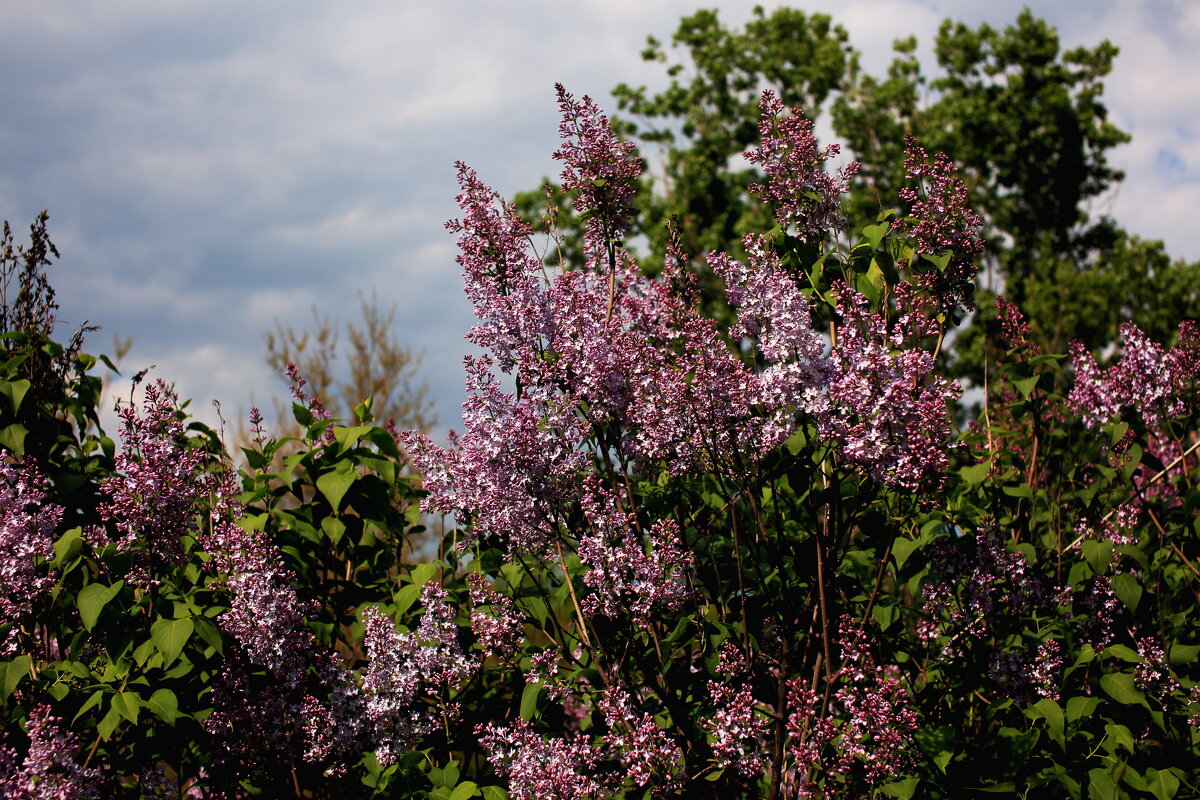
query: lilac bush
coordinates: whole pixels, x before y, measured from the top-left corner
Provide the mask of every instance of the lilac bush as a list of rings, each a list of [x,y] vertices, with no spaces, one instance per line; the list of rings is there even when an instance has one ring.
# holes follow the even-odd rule
[[[963,425],[962,390],[942,369],[957,319],[972,309],[979,222],[951,160],[905,140],[908,188],[864,230],[848,229],[841,203],[851,166],[829,173],[837,148],[817,144],[811,123],[767,92],[761,97],[760,145],[745,155],[763,174],[756,191],[778,224],[743,238],[745,257],[705,254],[737,320],[706,317],[677,237],[664,264],[643,264],[627,243],[642,163],[595,104],[558,88],[563,190],[582,220],[586,257],[579,266],[543,263],[535,229],[464,164],[458,164],[458,263],[478,321],[469,333],[463,430],[441,446],[425,434],[373,425],[368,401],[347,421],[332,419],[290,366],[298,440],[275,440],[254,411],[253,439],[236,468],[214,432],[189,421],[168,384],[146,386],[142,403],[120,407],[121,443],[106,440],[89,410],[37,409],[75,424],[51,451],[0,453],[0,627],[1,787],[11,797],[431,797],[439,800],[674,797],[953,798],[987,793],[1042,797],[1185,798],[1200,785],[1200,643],[1197,639],[1197,327],[1185,321],[1171,346],[1125,327],[1121,351],[1104,365],[1078,345],[1067,360],[1034,347],[1019,307],[998,303],[1006,353],[996,353],[978,418]],[[0,436],[18,445],[19,378],[0,378]],[[454,522],[439,539],[424,529],[441,514]],[[64,388],[64,393],[97,397],[95,381]]]

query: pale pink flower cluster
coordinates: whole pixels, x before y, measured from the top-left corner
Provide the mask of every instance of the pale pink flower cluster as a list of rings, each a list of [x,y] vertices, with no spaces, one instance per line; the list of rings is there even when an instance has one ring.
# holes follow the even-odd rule
[[[771,724],[766,716],[761,713],[748,685],[743,685],[736,689],[729,685],[709,680],[708,685],[713,711],[712,715],[701,720],[701,726],[709,735],[715,765],[720,768],[734,768],[742,775],[750,777],[760,774],[769,762],[762,745]]]
[[[511,550],[541,555],[557,533],[557,513],[574,500],[587,459],[582,450],[584,430],[571,403],[540,386],[523,387],[521,396],[503,390],[483,359],[466,359],[469,397],[463,404],[464,433],[456,450],[438,448],[427,436],[410,430],[403,435],[404,443],[424,477],[424,486],[430,493],[423,503],[424,510],[455,513],[461,522],[470,522],[472,535],[485,540],[491,538],[507,544]]]
[[[361,689],[367,735],[381,764],[389,765],[414,746],[419,736],[429,731],[436,721],[428,712],[421,709],[418,700],[458,686],[474,672],[478,663],[465,652],[458,640],[458,628],[454,621],[454,612],[447,602],[445,590],[434,581],[423,588],[422,597],[425,612],[416,630],[408,633],[398,633],[392,620],[375,607],[368,607],[363,614],[365,629],[364,643],[370,662],[364,675]]]
[[[958,640],[990,636],[996,622],[1005,619],[1018,619],[1030,612],[1055,610],[1065,590],[1047,582],[1022,553],[1010,551],[996,528],[987,527],[973,537],[962,536],[942,537],[934,542],[930,551],[930,573],[923,585],[924,612],[930,621],[920,632],[928,643],[942,636],[950,637],[946,655],[953,656]]]
[[[55,583],[55,572],[46,563],[55,557],[53,546],[63,509],[46,501],[47,482],[30,460],[18,467],[8,462],[9,454],[0,449],[0,553],[4,554],[0,562],[0,630],[7,628],[0,636],[0,655],[13,655],[19,626],[28,620],[35,600]]]
[[[983,223],[982,217],[969,207],[969,190],[957,174],[957,169],[946,154],[938,154],[931,164],[925,150],[917,145],[912,134],[905,136],[906,156],[904,167],[907,175],[918,186],[900,189],[900,198],[910,204],[909,216],[898,221],[899,230],[913,241],[917,253],[933,256],[950,256],[943,268],[927,268],[918,275],[918,282],[937,298],[942,310],[951,313],[961,306],[968,310],[973,309],[973,280],[977,271],[976,261],[985,247],[979,231]]]
[[[598,704],[610,731],[603,738],[603,749],[618,760],[635,786],[642,787],[652,784],[657,791],[668,791],[682,786],[681,764],[683,756],[681,750],[654,721],[650,714],[643,712],[639,714],[633,706],[633,699],[623,688],[614,685],[605,690]]]
[[[600,751],[583,738],[545,738],[535,732],[528,721],[519,719],[507,726],[488,724],[479,726],[476,730],[488,759],[500,773],[508,778],[508,794],[515,800],[595,800],[613,795],[610,783],[592,774],[601,758]]]
[[[1089,428],[1112,418],[1126,409],[1135,410],[1152,430],[1161,430],[1168,420],[1184,413],[1194,395],[1197,377],[1200,373],[1200,329],[1193,320],[1181,323],[1177,343],[1168,350],[1150,340],[1133,322],[1121,325],[1122,356],[1112,367],[1101,369],[1086,348],[1079,342],[1072,342],[1071,353],[1076,379],[1067,401],[1069,406],[1079,414]]]
[[[1179,684],[1171,674],[1166,655],[1161,645],[1152,637],[1141,637],[1136,641],[1138,655],[1143,659],[1134,669],[1134,682],[1137,687],[1157,698],[1161,702],[1165,702],[1168,696],[1179,688]]]
[[[580,537],[577,550],[580,560],[588,569],[583,582],[593,591],[582,599],[583,609],[590,614],[612,617],[630,617],[636,625],[649,628],[658,615],[654,612],[680,609],[693,595],[687,584],[687,577],[692,565],[691,556],[680,544],[678,526],[673,520],[658,520],[644,534],[640,531],[636,515],[621,512],[616,506],[617,500],[593,480],[587,480],[581,503],[590,530]]]
[[[831,352],[828,417],[821,426],[822,437],[838,441],[846,460],[863,468],[874,479],[891,487],[914,489],[926,483],[939,483],[948,464],[950,433],[949,405],[962,394],[958,384],[936,375],[933,355],[919,346],[920,340],[930,332],[923,317],[908,305],[916,303],[909,294],[897,292],[901,320],[890,329],[885,316],[870,311],[866,298],[842,285],[839,291],[837,341]]]
[[[847,191],[846,180],[860,169],[858,162],[852,162],[838,169],[835,176],[826,171],[826,163],[840,154],[840,146],[832,143],[821,150],[813,133],[813,122],[805,118],[801,109],[787,109],[771,89],[762,93],[760,100],[760,146],[743,154],[746,160],[761,167],[767,179],[766,184],[752,184],[748,190],[762,202],[774,206],[776,217],[782,225],[794,227],[797,238],[807,241],[824,237],[831,230],[844,226],[840,196]]]
[[[467,579],[472,606],[470,616],[472,629],[486,657],[495,656],[505,660],[510,659],[523,640],[525,622],[521,614],[515,609],[513,601],[510,597],[496,590],[486,578],[478,573],[469,573]]]
[[[135,572],[135,580],[149,580],[146,570],[162,565],[181,563],[184,558],[181,537],[195,530],[196,503],[204,495],[204,488],[195,478],[206,457],[201,449],[187,446],[176,394],[168,384],[160,381],[146,387],[142,413],[134,405],[124,405],[118,409],[122,430],[122,445],[115,464],[117,474],[102,483],[101,488],[112,499],[98,508],[102,520],[112,524],[120,535],[116,544],[123,550],[134,550],[140,561]],[[102,538],[97,530],[92,537]]]
[[[1006,650],[993,653],[989,677],[1003,695],[1021,702],[1031,702],[1036,698],[1059,699],[1059,685],[1062,675],[1063,662],[1060,644],[1055,640],[1048,640],[1039,646],[1032,659],[1027,652]]]
[[[99,770],[85,766],[78,736],[63,727],[63,720],[52,715],[48,706],[36,706],[30,713],[25,726],[25,732],[29,739],[28,749],[23,758],[17,750],[4,744],[0,744],[0,796],[13,800],[98,800],[105,795],[103,778]]]
[[[915,737],[919,719],[908,691],[895,674],[895,669],[881,669],[871,653],[865,632],[847,618],[843,618],[839,631],[842,666],[838,674],[840,686],[832,696],[827,716],[821,717],[821,698],[797,680],[789,683],[787,731],[790,737],[789,751],[797,771],[799,798],[819,797],[822,793],[816,779],[818,769],[827,776],[838,775],[848,778],[858,774],[871,788],[905,776],[919,760],[920,752]]]

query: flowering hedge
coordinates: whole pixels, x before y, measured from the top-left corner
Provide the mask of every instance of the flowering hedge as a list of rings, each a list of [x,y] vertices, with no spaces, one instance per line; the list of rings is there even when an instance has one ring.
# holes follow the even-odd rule
[[[847,231],[840,205],[854,163],[833,171],[802,115],[764,92],[754,195],[776,212],[775,229],[745,236],[745,260],[708,255],[738,318],[727,330],[698,312],[695,283],[678,244],[650,271],[623,246],[641,162],[593,103],[560,89],[562,185],[585,224],[586,265],[576,270],[546,268],[542,237],[467,166],[459,164],[459,261],[478,322],[467,336],[483,354],[465,359],[464,431],[448,444],[370,424],[369,401],[350,424],[329,419],[292,374],[302,441],[275,441],[260,426],[237,471],[210,430],[188,421],[168,385],[148,386],[141,406],[123,405],[120,448],[97,431],[95,360],[32,331],[9,332],[0,394],[4,552],[0,684],[7,730],[0,748],[0,779],[10,797],[347,796],[469,798],[715,797],[961,797],[983,792],[1039,797],[1195,797],[1200,717],[1195,445],[1200,332],[1186,321],[1169,347],[1126,326],[1120,354],[1105,368],[1079,347],[1068,358],[1035,350],[1018,308],[1000,303],[1007,352],[992,371],[981,414],[963,429],[955,415],[962,390],[937,367],[957,322],[970,313],[979,224],[951,162],[906,141],[904,205],[860,231]],[[415,564],[405,538],[419,529],[422,508],[456,521],[433,560]],[[32,399],[29,369],[31,353],[50,354],[58,381]]]

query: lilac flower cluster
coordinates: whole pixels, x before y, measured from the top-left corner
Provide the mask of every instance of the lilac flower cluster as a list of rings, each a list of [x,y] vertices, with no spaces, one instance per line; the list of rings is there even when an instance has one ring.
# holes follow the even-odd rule
[[[841,207],[841,195],[847,191],[846,181],[861,168],[857,161],[837,169],[836,177],[825,170],[825,164],[840,154],[840,145],[832,144],[820,150],[813,132],[813,122],[805,118],[800,109],[792,109],[785,115],[784,103],[769,89],[760,97],[760,146],[743,154],[750,163],[760,165],[767,179],[766,184],[752,184],[748,190],[761,201],[774,206],[776,217],[782,225],[795,227],[797,237],[803,240],[820,239],[831,229],[840,228],[844,223]]]
[[[466,654],[458,641],[454,613],[446,601],[446,593],[437,583],[431,582],[425,586],[422,595],[425,613],[415,632],[399,633],[391,619],[374,607],[368,607],[362,615],[366,630],[364,641],[370,660],[362,685],[364,716],[368,730],[367,739],[374,745],[376,758],[384,765],[392,764],[435,724],[436,720],[417,703],[420,698],[458,685],[470,676],[477,666],[476,661]]]
[[[1106,369],[1101,369],[1086,348],[1080,342],[1073,342],[1070,351],[1076,375],[1075,383],[1068,397],[1068,406],[1081,415],[1087,427],[1092,427],[1117,415],[1125,409],[1135,410],[1151,430],[1160,430],[1167,421],[1184,413],[1189,399],[1193,396],[1200,369],[1200,329],[1193,320],[1181,323],[1177,344],[1168,350],[1150,340],[1133,322],[1121,325],[1122,356],[1117,363]]]
[[[583,581],[593,591],[583,599],[583,611],[609,617],[630,617],[637,625],[649,628],[657,616],[654,612],[661,609],[678,610],[693,596],[685,581],[691,568],[691,556],[680,544],[678,526],[673,520],[659,520],[643,534],[639,531],[636,516],[622,512],[616,507],[617,499],[602,489],[594,479],[588,479],[580,505],[591,530],[579,539],[578,554],[581,561],[588,569]],[[651,552],[646,552],[647,542]]]
[[[822,436],[839,442],[846,460],[865,469],[874,479],[894,488],[916,488],[925,483],[939,483],[948,463],[950,432],[949,404],[961,395],[959,385],[935,375],[933,355],[914,344],[929,333],[927,320],[912,308],[917,302],[910,294],[898,292],[901,320],[891,331],[884,316],[870,311],[866,298],[842,285],[839,291],[837,341],[831,356],[828,418],[822,426]]]
[[[844,617],[838,631],[842,665],[838,675],[841,684],[832,697],[828,714],[821,717],[821,702],[815,692],[794,680],[789,685],[787,730],[791,738],[790,752],[799,776],[798,797],[817,797],[822,794],[815,779],[818,767],[828,776],[859,773],[868,785],[875,787],[904,776],[917,762],[920,753],[915,737],[918,721],[911,697],[893,670],[881,669],[870,651],[865,631]],[[831,758],[824,756],[831,749]]]
[[[51,715],[50,709],[44,705],[31,709],[25,728],[30,743],[23,759],[16,749],[0,743],[0,796],[13,800],[99,800],[103,795],[104,783],[100,771],[81,763],[81,748],[77,735],[64,728],[62,719]]]
[[[748,263],[743,264],[722,253],[710,254],[708,261],[715,274],[726,283],[728,302],[737,309],[738,323],[730,332],[735,337],[757,337],[759,350],[768,363],[758,376],[765,408],[780,411],[791,408],[819,419],[826,418],[829,408],[828,388],[831,364],[825,354],[826,342],[812,327],[811,309],[795,280],[783,267],[767,238],[749,234],[744,240]],[[777,415],[765,437],[767,447],[791,433],[790,421]]]
[[[610,782],[594,774],[601,752],[585,739],[545,738],[536,733],[528,721],[519,719],[508,726],[489,724],[478,726],[477,732],[488,759],[509,781],[508,791],[513,800],[593,800],[611,795]]]
[[[939,300],[942,310],[950,312],[962,305],[969,311],[973,308],[971,283],[977,271],[976,262],[985,245],[978,232],[983,223],[982,217],[968,206],[969,191],[957,174],[957,169],[946,154],[938,154],[931,164],[925,150],[916,144],[915,138],[910,134],[905,137],[905,170],[908,177],[918,183],[918,188],[907,187],[900,190],[900,198],[910,205],[910,216],[899,222],[898,229],[912,240],[918,253],[928,256],[939,256],[949,251],[949,260],[944,267],[921,272],[917,282]],[[922,192],[921,182],[929,182]]]
[[[559,84],[555,85],[562,120],[559,129],[563,143],[552,157],[565,163],[561,175],[563,193],[575,193],[574,208],[585,219],[585,241],[588,254],[594,258],[603,257],[611,245],[623,237],[629,226],[632,199],[636,191],[635,182],[643,168],[633,143],[617,139],[607,118],[586,94],[579,103]]]
[[[0,566],[0,630],[6,629],[0,636],[0,655],[11,656],[17,644],[18,626],[28,620],[35,600],[55,583],[54,571],[44,564],[54,558],[53,545],[63,510],[60,506],[46,502],[47,483],[30,460],[19,467],[8,462],[9,454],[0,449],[0,551],[4,554]]]
[[[1039,646],[1034,656],[1030,659],[1025,652],[1007,650],[994,652],[988,676],[1003,695],[1021,702],[1031,702],[1036,698],[1059,699],[1059,685],[1062,675],[1063,662],[1060,644],[1055,640],[1048,640]]]
[[[134,550],[141,560],[134,576],[134,580],[148,580],[147,569],[160,565],[180,564],[184,558],[182,537],[195,531],[197,501],[203,496],[204,488],[194,479],[205,459],[204,451],[186,445],[177,396],[169,384],[160,381],[146,387],[142,413],[133,404],[118,408],[122,429],[122,448],[116,459],[116,475],[104,481],[101,487],[112,499],[98,508],[102,519],[112,524],[120,536],[116,543],[122,550]],[[98,540],[102,534],[94,532]]]
[[[470,615],[472,628],[477,640],[484,650],[485,657],[498,657],[505,660],[510,659],[523,640],[525,623],[510,597],[496,590],[485,577],[477,573],[469,573],[467,579],[472,606]]]
[[[657,792],[667,792],[682,786],[681,764],[683,756],[681,750],[654,721],[650,714],[644,712],[639,715],[633,706],[632,697],[623,688],[614,685],[605,690],[598,704],[609,728],[603,739],[604,751],[617,758],[635,786],[644,787],[652,783]]]
[[[1027,320],[1017,306],[1002,296],[997,296],[996,300],[998,313],[996,318],[1001,322],[1002,330],[1001,336],[1011,351],[1022,353],[1031,357],[1040,354],[1040,348],[1032,339],[1032,335]]]
[[[1138,654],[1143,660],[1134,667],[1134,685],[1157,698],[1161,702],[1165,702],[1168,696],[1179,688],[1179,684],[1171,674],[1166,655],[1160,644],[1153,637],[1141,637],[1136,642]]]
[[[1019,619],[1026,614],[1039,611],[1046,612],[1056,608],[1065,590],[1050,584],[1037,572],[1023,554],[1010,551],[995,527],[986,527],[975,537],[942,537],[932,544],[930,554],[931,571],[923,586],[924,611],[928,621],[922,626],[921,635],[928,643],[942,636],[948,637],[944,654],[951,657],[956,653],[958,640],[990,636],[996,620]],[[959,542],[972,545],[964,551]]]
[[[540,387],[528,387],[519,399],[515,393],[503,392],[483,359],[467,359],[469,398],[463,403],[464,432],[455,451],[437,447],[427,436],[409,430],[402,438],[430,493],[423,503],[424,510],[451,513],[471,523],[474,537],[496,538],[514,550],[541,555],[557,533],[555,526],[556,512],[575,498],[579,477],[588,460],[581,450],[585,434],[572,406]]]
[[[708,685],[713,711],[711,716],[701,720],[701,726],[709,735],[715,765],[720,768],[734,768],[742,775],[750,777],[760,774],[769,762],[761,747],[770,725],[768,719],[761,713],[748,685],[743,685],[735,690],[732,686],[709,680]]]

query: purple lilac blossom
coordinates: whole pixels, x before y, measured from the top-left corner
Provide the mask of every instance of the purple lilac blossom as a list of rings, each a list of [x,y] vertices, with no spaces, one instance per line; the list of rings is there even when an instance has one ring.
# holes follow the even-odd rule
[[[828,416],[819,429],[823,438],[837,441],[847,462],[861,466],[872,478],[891,487],[913,489],[928,483],[939,484],[947,467],[950,436],[949,404],[962,394],[957,382],[949,382],[934,373],[934,356],[917,345],[930,332],[928,324],[912,306],[917,303],[910,293],[896,292],[901,320],[890,330],[885,317],[870,311],[866,297],[840,284],[838,310],[841,319],[831,357]]]
[[[469,396],[463,405],[464,432],[455,451],[438,447],[427,436],[411,430],[402,436],[429,493],[422,505],[424,511],[455,513],[461,521],[471,521],[473,537],[494,537],[513,550],[541,555],[556,535],[557,512],[571,503],[578,491],[578,479],[588,460],[580,450],[586,434],[575,413],[574,404],[539,387],[528,387],[520,396],[503,390],[483,359],[466,358]]]
[[[743,154],[746,160],[761,167],[767,179],[766,184],[752,184],[748,190],[763,203],[774,206],[776,219],[784,226],[793,226],[797,237],[805,241],[823,238],[830,229],[838,229],[845,224],[841,206],[841,195],[847,191],[846,180],[860,169],[858,162],[852,162],[837,170],[836,177],[825,170],[826,163],[839,155],[841,146],[833,143],[820,150],[813,132],[813,122],[805,118],[801,109],[792,109],[785,115],[785,106],[771,90],[762,92],[760,100],[760,146]]]
[[[1161,645],[1153,637],[1141,637],[1136,642],[1138,655],[1142,657],[1142,662],[1136,665],[1134,671],[1134,682],[1136,686],[1162,702],[1166,701],[1167,697],[1179,688],[1179,684],[1171,674],[1166,655]]]
[[[983,221],[981,216],[969,207],[969,191],[957,174],[957,169],[946,154],[938,154],[931,164],[925,150],[917,145],[912,134],[905,136],[906,157],[904,165],[907,176],[917,182],[917,188],[907,187],[900,190],[900,198],[910,205],[909,216],[896,223],[898,230],[913,242],[916,253],[935,257],[950,251],[949,262],[942,268],[929,268],[917,276],[917,283],[937,298],[942,311],[951,312],[960,306],[969,311],[974,308],[972,283],[977,271],[976,261],[983,251],[984,243],[979,234]],[[929,182],[925,189],[920,185],[923,181]]]
[[[822,792],[815,778],[819,769],[829,776],[849,776],[858,770],[867,784],[876,787],[904,776],[918,763],[920,753],[915,737],[919,721],[910,695],[898,678],[894,667],[881,669],[870,652],[865,631],[843,616],[839,631],[839,647],[843,662],[838,674],[841,684],[831,699],[827,716],[821,717],[822,700],[815,692],[796,680],[789,683],[787,731],[791,738],[789,749],[797,771],[797,796],[804,798],[822,797]]]
[[[1089,428],[1114,417],[1126,408],[1135,410],[1151,430],[1160,430],[1168,419],[1184,413],[1200,372],[1200,334],[1194,321],[1184,321],[1181,325],[1177,344],[1169,350],[1152,341],[1132,322],[1121,325],[1122,356],[1112,367],[1101,369],[1086,348],[1080,342],[1072,342],[1070,351],[1076,375],[1075,383],[1068,397],[1068,405],[1081,416]]]
[[[544,738],[536,733],[528,721],[518,719],[507,727],[491,724],[479,726],[476,731],[489,761],[509,782],[509,793],[513,800],[597,800],[612,796],[612,791],[606,780],[592,774],[602,754],[585,739]]]
[[[478,573],[470,573],[466,576],[472,605],[470,615],[472,629],[478,642],[483,648],[485,657],[497,657],[505,661],[510,660],[524,639],[524,618],[515,608],[512,598],[496,590],[486,578]]]
[[[1021,617],[1029,612],[1054,610],[1062,597],[1064,589],[1050,584],[1034,570],[1024,554],[1010,551],[995,527],[987,527],[974,537],[941,537],[930,548],[930,573],[923,585],[924,611],[929,622],[922,627],[921,635],[928,643],[944,635],[949,638],[945,655],[954,656],[958,639],[973,639],[990,635],[994,621]],[[962,544],[972,545],[965,553]]]
[[[142,413],[133,405],[125,405],[118,409],[122,430],[122,448],[116,459],[116,474],[102,483],[101,488],[112,499],[98,508],[101,519],[112,524],[120,536],[116,543],[121,550],[135,550],[144,561],[135,569],[134,580],[149,580],[146,570],[163,564],[176,565],[183,561],[182,537],[195,531],[197,501],[204,495],[204,489],[196,479],[206,457],[201,449],[187,446],[176,394],[168,384],[159,381],[146,387]]]
[[[652,783],[656,791],[665,792],[680,788],[683,782],[680,770],[683,755],[681,750],[654,721],[651,715],[644,712],[640,714],[634,709],[632,696],[622,688],[614,685],[605,690],[598,704],[609,729],[603,738],[604,749],[618,760],[635,786],[644,787]]]
[[[478,664],[462,649],[457,636],[458,629],[453,620],[454,612],[446,601],[446,592],[432,581],[423,588],[422,597],[425,613],[415,632],[399,633],[392,620],[375,607],[368,607],[362,615],[366,630],[364,642],[370,661],[362,683],[365,718],[370,730],[368,737],[381,764],[390,765],[414,745],[418,737],[432,729],[436,722],[429,713],[419,708],[419,699],[458,685],[473,673]]]
[[[628,616],[640,627],[650,628],[660,609],[676,611],[693,596],[685,580],[691,567],[690,553],[683,549],[679,540],[678,524],[671,520],[656,521],[644,534],[640,530],[635,515],[624,513],[617,508],[617,500],[591,477],[586,481],[581,505],[590,530],[579,539],[578,556],[587,570],[583,582],[592,590],[581,602],[586,613],[616,618]],[[646,552],[647,542],[651,552]]]
[[[100,771],[81,763],[81,747],[77,736],[63,727],[63,720],[52,715],[48,706],[37,706],[30,713],[25,726],[30,745],[23,759],[14,748],[0,743],[0,796],[13,800],[99,800],[103,795],[104,783]]]
[[[825,354],[826,342],[812,327],[811,309],[795,280],[782,266],[766,237],[751,234],[743,239],[748,263],[742,264],[723,253],[710,255],[708,261],[715,274],[726,283],[728,302],[737,309],[738,323],[730,332],[733,337],[757,337],[759,350],[769,365],[758,374],[767,411],[794,409],[817,419],[825,419],[829,409],[828,384],[830,377],[830,360]],[[782,429],[766,438],[773,440],[790,435],[790,416],[774,423]]]
[[[770,725],[769,720],[759,712],[749,686],[744,685],[735,690],[732,686],[709,680],[708,684],[709,692],[714,711],[711,716],[701,720],[701,726],[709,735],[715,765],[720,768],[734,768],[743,776],[752,777],[761,773],[768,763],[768,758],[762,751],[762,744]]]
[[[555,85],[562,120],[559,127],[562,144],[552,157],[565,163],[560,175],[563,193],[575,193],[574,208],[585,220],[585,247],[591,257],[599,258],[607,254],[610,244],[622,238],[629,227],[632,200],[636,192],[636,181],[642,170],[642,163],[632,142],[620,141],[616,136],[607,118],[586,94],[579,103],[560,83]]]
[[[54,556],[53,544],[61,518],[63,509],[46,501],[47,482],[30,459],[22,467],[8,463],[9,453],[0,449],[0,550],[4,555],[0,568],[0,629],[8,628],[0,637],[0,655],[14,656],[19,628],[31,615],[34,601],[55,583],[55,571],[45,566]]]

